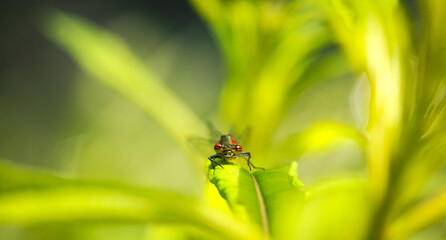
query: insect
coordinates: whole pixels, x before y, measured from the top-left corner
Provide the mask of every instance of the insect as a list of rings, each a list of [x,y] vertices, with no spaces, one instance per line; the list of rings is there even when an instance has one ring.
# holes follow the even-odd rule
[[[216,164],[223,168],[221,164],[214,160],[214,159],[219,158],[223,160],[224,161],[228,161],[228,160],[240,157],[244,157],[246,158],[249,169],[251,170],[251,166],[256,169],[261,169],[266,170],[263,168],[254,166],[252,162],[250,161],[251,157],[251,153],[249,152],[244,152],[242,147],[238,144],[233,136],[229,134],[225,135],[221,135],[219,142],[218,142],[214,145],[214,149],[216,153],[217,154],[210,156],[208,159],[214,164],[212,165]]]

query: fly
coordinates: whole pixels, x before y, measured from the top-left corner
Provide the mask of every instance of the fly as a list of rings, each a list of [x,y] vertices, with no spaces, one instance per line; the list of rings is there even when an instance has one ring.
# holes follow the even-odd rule
[[[263,168],[259,167],[255,167],[251,161],[250,162],[251,157],[251,153],[249,152],[244,152],[242,147],[238,144],[233,136],[229,134],[225,135],[221,135],[219,142],[218,142],[214,145],[214,149],[216,153],[216,154],[209,157],[208,159],[214,164],[218,164],[222,169],[224,167],[219,163],[214,160],[214,159],[219,158],[223,160],[224,161],[226,161],[240,157],[244,157],[247,161],[247,165],[251,171],[251,166],[256,169],[261,169],[266,170]]]

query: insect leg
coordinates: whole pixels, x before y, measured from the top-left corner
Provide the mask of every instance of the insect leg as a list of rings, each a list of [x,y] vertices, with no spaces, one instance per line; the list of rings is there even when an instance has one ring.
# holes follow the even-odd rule
[[[265,168],[261,167],[256,167],[251,161],[250,164],[254,167],[252,168],[259,169],[265,170]]]
[[[249,157],[245,160],[247,160],[247,164],[251,172],[252,169],[251,168],[250,162],[251,156],[250,152],[243,152],[238,156]]]
[[[265,170],[265,169],[261,167],[257,167],[250,161],[251,157],[251,156],[250,152],[242,152],[239,156],[249,157],[247,159],[247,163],[251,171],[251,166],[256,169],[260,169]]]
[[[223,166],[219,163],[212,159],[217,158],[221,158],[221,156],[217,155],[213,155],[208,158],[212,163],[212,164],[214,168],[214,163],[218,165],[223,169]]]

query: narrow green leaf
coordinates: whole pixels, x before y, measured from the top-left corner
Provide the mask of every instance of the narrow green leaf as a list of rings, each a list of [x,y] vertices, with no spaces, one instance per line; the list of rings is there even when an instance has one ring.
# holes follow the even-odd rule
[[[446,219],[446,189],[443,189],[442,191],[414,207],[410,209],[403,214],[397,219],[389,225],[386,231],[385,235],[385,239],[394,240],[405,239],[423,229],[442,219]]]
[[[342,123],[331,121],[320,121],[311,125],[299,133],[290,135],[290,136],[284,139],[273,149],[274,157],[279,160],[294,159],[299,158],[302,154],[321,151],[329,149],[347,140],[351,140],[357,143],[361,147],[365,147],[365,138],[358,130],[351,126]]]
[[[33,171],[23,169],[8,163],[0,162],[0,206],[0,225],[23,225],[67,223],[80,222],[110,222],[133,223],[174,223],[190,225],[221,238],[234,239],[260,239],[261,235],[255,226],[241,222],[195,199],[177,193],[145,188],[140,188],[110,183],[65,179]],[[2,174],[7,172],[11,174]]]
[[[398,194],[395,198],[395,207],[393,207],[391,213],[398,215],[412,203],[416,201],[423,189],[435,174],[444,164],[446,160],[446,150],[444,146],[446,145],[446,136],[438,134],[430,139],[427,143],[419,147],[419,150],[414,154],[412,159],[408,160],[404,169],[397,180],[395,185],[397,189],[400,189]]]
[[[32,187],[37,188],[37,187],[54,185],[65,181],[60,178],[52,175],[47,171],[33,169],[24,166],[19,168],[16,165],[4,160],[0,159],[0,194],[6,191],[18,189],[25,187]]]
[[[47,20],[45,26],[45,32],[48,37],[63,48],[77,63],[85,73],[129,99],[157,121],[176,140],[187,149],[187,138],[196,135],[207,136],[207,129],[204,123],[166,86],[148,68],[143,62],[134,55],[129,47],[117,36],[81,18],[57,11],[52,11],[47,13]]]
[[[190,3],[195,7],[197,12],[198,12],[205,18],[207,22],[214,24],[219,24],[217,23],[220,18],[221,21],[221,11],[222,5],[220,1],[218,0],[190,0]]]
[[[275,239],[289,239],[294,236],[293,229],[298,217],[297,217],[303,202],[305,193],[299,188],[303,185],[297,178],[297,162],[280,167],[264,170],[258,170],[251,173],[245,169],[238,165],[228,163],[223,165],[223,169],[217,166],[215,169],[211,169],[209,173],[209,179],[217,188],[221,195],[228,203],[235,215],[239,218],[246,221],[253,221],[263,228],[266,236],[270,235]]]

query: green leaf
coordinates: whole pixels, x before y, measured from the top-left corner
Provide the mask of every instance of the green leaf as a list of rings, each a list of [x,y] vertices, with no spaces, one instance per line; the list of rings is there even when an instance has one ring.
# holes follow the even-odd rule
[[[216,186],[221,196],[225,199],[235,215],[240,219],[244,221],[251,221],[262,227],[266,236],[270,235],[276,239],[292,239],[295,234],[293,230],[305,196],[304,192],[300,189],[303,185],[297,178],[297,162],[292,162],[291,164],[271,169],[250,172],[238,165],[227,163],[223,165],[223,169],[217,166],[215,169],[210,168],[209,177],[210,181]]]
[[[191,136],[207,136],[207,127],[184,102],[180,99],[139,59],[135,55],[121,38],[79,17],[63,13],[59,11],[48,12],[44,30],[49,39],[56,43],[66,51],[86,74],[102,83],[130,100],[158,122],[180,145],[187,149],[187,138]]]
[[[412,159],[408,160],[405,168],[400,175],[395,184],[396,188],[400,190],[394,201],[396,206],[392,208],[392,214],[399,214],[409,206],[412,202],[417,201],[422,191],[435,174],[444,164],[446,160],[446,150],[444,146],[446,145],[446,136],[438,134],[438,136],[436,136],[423,145],[419,147],[418,151],[414,153]]]
[[[265,164],[268,150],[271,144],[270,140],[286,109],[289,102],[291,88],[301,88],[304,80],[304,74],[314,61],[309,60],[333,39],[322,22],[320,13],[314,1],[233,1],[211,0],[190,0],[192,4],[205,20],[215,36],[224,58],[228,70],[227,77],[221,96],[221,111],[224,117],[239,131],[250,127],[249,148],[253,151],[258,152],[257,162]],[[226,103],[229,98],[232,104]]]
[[[436,222],[446,218],[446,189],[442,189],[440,192],[423,201],[407,211],[389,225],[386,230],[384,239],[396,239],[394,240],[402,239],[406,239],[413,234],[431,225]]]
[[[155,189],[141,188],[111,183],[65,179],[45,174],[40,171],[31,171],[0,160],[0,225],[20,225],[51,224],[85,222],[150,223],[161,223],[184,224],[190,225],[217,237],[231,239],[250,239],[255,238],[260,239],[261,235],[255,226],[242,222],[207,205],[196,199],[180,194]]]
[[[327,150],[334,147],[347,140],[351,140],[358,144],[359,147],[364,147],[366,142],[364,136],[355,128],[346,124],[332,121],[319,121],[311,125],[299,133],[291,135],[283,140],[273,149],[274,157],[279,160],[294,159],[298,158],[305,153],[312,153]]]
[[[59,184],[64,182],[64,180],[51,174],[47,171],[41,170],[43,169],[38,170],[23,166],[18,168],[16,165],[4,160],[0,160],[0,194],[6,191],[16,190],[17,189],[29,187],[37,188],[43,186],[47,186]]]
[[[210,171],[209,179],[218,189],[221,196],[227,200],[228,204],[238,218],[248,222],[254,222],[261,226],[262,226],[262,217],[260,209],[260,203],[257,195],[256,188],[253,177],[249,172],[237,165],[223,165],[224,169],[217,167],[213,170]]]
[[[370,199],[367,191],[366,178],[356,174],[332,177],[327,177],[314,183],[307,187],[310,193],[300,214],[298,223],[294,225],[297,237],[293,239],[317,240],[336,239],[367,239],[366,234],[370,227],[370,218],[371,214],[370,207]]]

